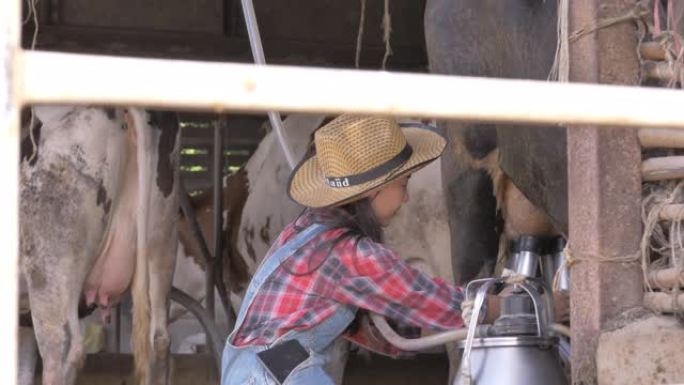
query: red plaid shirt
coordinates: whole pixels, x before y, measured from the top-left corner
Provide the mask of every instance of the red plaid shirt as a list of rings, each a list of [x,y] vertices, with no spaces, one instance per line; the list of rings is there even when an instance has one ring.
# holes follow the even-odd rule
[[[422,328],[437,330],[447,330],[463,327],[463,321],[460,315],[460,304],[463,299],[462,290],[438,278],[434,278],[409,266],[388,248],[367,238],[343,237],[349,229],[337,227],[322,232],[288,258],[266,281],[256,295],[247,312],[247,317],[231,343],[239,346],[250,344],[267,344],[290,330],[301,330],[311,328],[329,317],[344,303],[379,314],[399,322]],[[308,210],[295,222],[300,229],[314,223],[335,223],[342,219],[348,223],[353,219],[344,211],[337,208]],[[344,334],[346,338],[377,352],[394,355],[400,352],[362,329]],[[296,233],[294,222],[284,229],[273,246],[272,251],[283,245]],[[333,246],[330,242],[336,239],[340,241]]]

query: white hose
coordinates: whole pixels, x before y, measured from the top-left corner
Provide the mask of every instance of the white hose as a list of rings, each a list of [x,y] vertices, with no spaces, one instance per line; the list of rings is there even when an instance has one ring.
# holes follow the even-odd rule
[[[463,328],[424,337],[409,339],[401,336],[395,332],[384,317],[377,314],[371,313],[370,316],[378,330],[386,340],[394,346],[405,351],[418,351],[431,348],[448,343],[460,341],[465,339],[467,335],[467,329]],[[571,329],[564,325],[555,323],[550,325],[550,329],[557,334],[562,335],[571,339]],[[478,335],[483,334],[488,325],[482,325],[478,327]]]
[[[564,325],[556,323],[554,323],[550,325],[550,329],[557,334],[558,334],[562,335],[568,338],[571,338],[571,329],[568,327]]]
[[[405,338],[397,334],[387,322],[383,316],[371,313],[370,316],[376,326],[384,338],[393,345],[402,350],[409,351],[419,351],[442,345],[451,342],[465,340],[468,330],[464,328],[441,333],[429,336],[412,339]]]
[[[260,65],[266,64],[265,57],[252,0],[243,0],[241,1],[245,22],[247,28],[251,49],[255,64]],[[269,111],[268,115],[271,126],[274,130],[279,143],[290,168],[293,169],[297,164],[292,151],[285,139],[283,131],[283,123],[279,112],[275,111]]]

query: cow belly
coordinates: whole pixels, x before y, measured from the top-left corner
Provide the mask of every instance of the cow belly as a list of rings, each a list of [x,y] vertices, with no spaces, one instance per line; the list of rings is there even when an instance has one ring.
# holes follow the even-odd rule
[[[137,162],[133,154],[128,162],[121,196],[114,208],[114,212],[104,245],[93,267],[88,275],[84,289],[87,304],[96,303],[106,309],[111,305],[118,302],[131,283],[135,269],[136,245],[137,236],[136,215],[138,196]]]
[[[130,285],[135,267],[135,259],[136,229],[133,221],[129,226],[120,225],[113,227],[108,235],[108,245],[103,254],[99,256],[87,279],[85,289],[87,304],[96,303],[105,308],[118,301]]]

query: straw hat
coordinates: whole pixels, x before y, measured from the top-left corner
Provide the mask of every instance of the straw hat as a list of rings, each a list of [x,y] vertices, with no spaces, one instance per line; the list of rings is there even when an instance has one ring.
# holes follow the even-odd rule
[[[420,124],[400,126],[395,119],[387,117],[370,117],[342,115],[316,131],[314,138],[315,153],[307,158],[303,159],[293,172],[289,180],[288,193],[293,200],[307,207],[326,207],[350,202],[359,198],[365,193],[407,173],[416,171],[441,155],[445,147],[445,140],[439,135],[424,128],[420,128]]]

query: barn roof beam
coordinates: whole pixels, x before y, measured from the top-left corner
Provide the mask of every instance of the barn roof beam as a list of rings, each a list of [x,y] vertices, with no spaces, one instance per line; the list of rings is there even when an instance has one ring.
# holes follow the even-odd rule
[[[159,60],[42,52],[23,52],[20,58],[23,64],[22,94],[26,103],[139,105],[163,108],[257,112],[273,110],[292,112],[327,113],[347,112],[461,120],[542,124],[587,124],[623,126],[684,128],[684,92],[673,90],[622,86],[436,75],[279,66],[259,66],[246,64]]]
[[[191,32],[139,30],[85,26],[41,25],[37,41],[37,49],[49,51],[96,54],[216,61],[251,62],[250,43],[246,37],[231,37],[207,33]],[[270,64],[300,64],[342,67],[353,67],[356,47],[353,43],[346,44],[282,39],[264,38],[263,43]],[[424,46],[397,43],[392,46],[393,54],[390,64],[392,68],[410,70],[425,69],[427,62]],[[378,66],[384,54],[385,46],[368,44],[363,46],[363,54],[361,66]],[[26,28],[24,32],[24,46],[29,47],[33,29]]]

